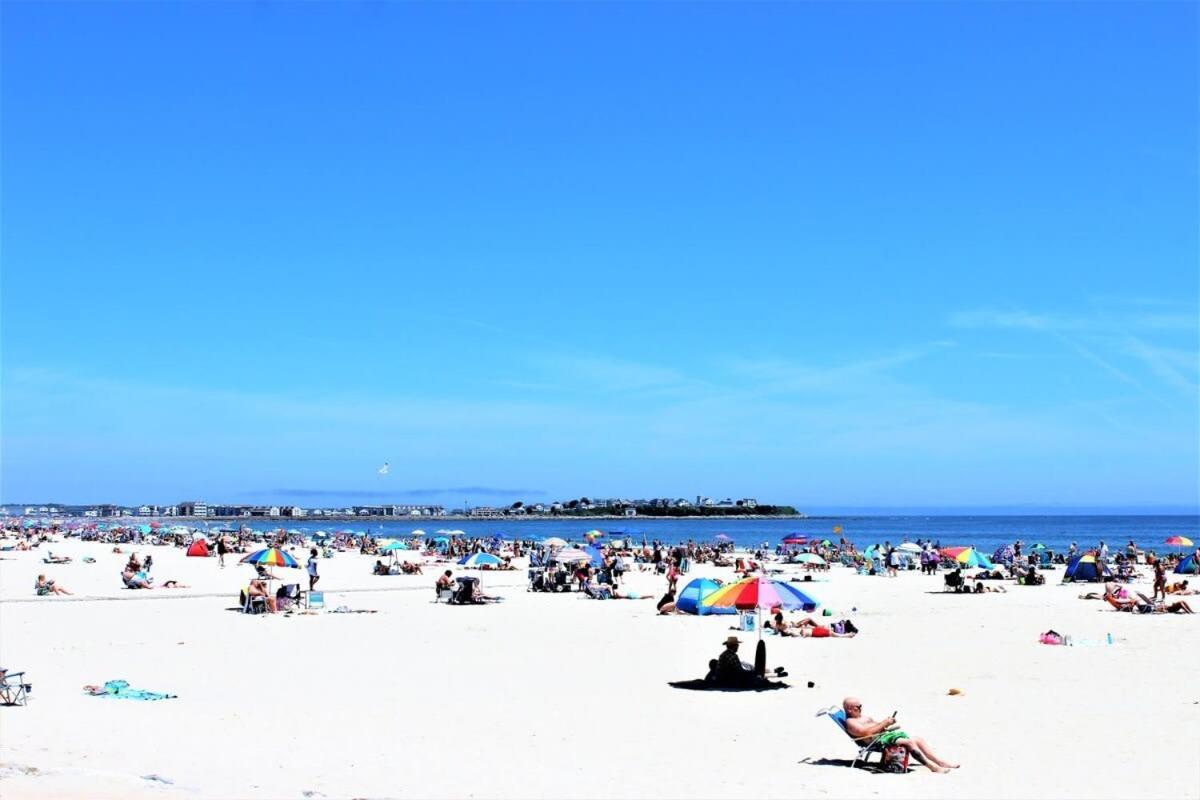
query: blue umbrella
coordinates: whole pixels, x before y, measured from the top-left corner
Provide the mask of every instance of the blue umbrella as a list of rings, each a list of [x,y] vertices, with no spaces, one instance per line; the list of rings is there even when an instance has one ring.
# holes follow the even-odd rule
[[[409,550],[408,544],[402,541],[397,540],[379,548],[380,551]]]
[[[489,553],[480,552],[462,558],[457,563],[461,566],[471,568],[479,568],[485,565],[492,566],[500,566],[502,563],[501,559],[496,556]]]

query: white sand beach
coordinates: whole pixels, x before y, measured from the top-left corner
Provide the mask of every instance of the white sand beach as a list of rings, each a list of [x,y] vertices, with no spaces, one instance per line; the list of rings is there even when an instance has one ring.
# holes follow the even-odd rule
[[[701,677],[733,625],[732,617],[657,616],[653,600],[597,602],[578,596],[527,593],[524,571],[476,573],[502,604],[462,607],[433,604],[434,566],[420,576],[371,576],[374,558],[346,552],[320,562],[328,606],[378,610],[376,614],[245,615],[232,610],[252,570],[163,546],[134,548],[154,555],[154,577],[190,583],[193,589],[132,591],[120,587],[121,556],[109,544],[69,542],[50,546],[75,560],[70,565],[43,565],[46,549],[4,553],[0,565],[0,664],[26,673],[34,688],[27,707],[0,707],[0,797],[19,798],[679,797],[1200,798],[1200,690],[1195,679],[1200,640],[1200,616],[1121,614],[1076,596],[1089,587],[1057,584],[1062,572],[1047,573],[1049,585],[975,596],[942,594],[942,578],[909,573],[894,579],[859,576],[842,567],[804,588],[863,631],[850,640],[768,639],[768,663],[788,668],[788,690],[758,693],[695,692],[671,688],[667,681]],[[831,721],[814,714],[848,695],[861,697],[865,714],[881,719],[895,709],[902,727],[963,766],[939,776],[916,765],[908,775],[877,774],[847,766],[856,749]],[[86,696],[80,687],[120,678],[139,688],[176,694],[178,699],[139,703]],[[1051,647],[1036,640],[1048,628],[1100,643],[1111,632],[1115,645]],[[34,598],[34,578],[44,571],[76,595]],[[663,578],[634,572],[625,585],[658,598]],[[688,574],[730,578],[731,572],[701,565]]]

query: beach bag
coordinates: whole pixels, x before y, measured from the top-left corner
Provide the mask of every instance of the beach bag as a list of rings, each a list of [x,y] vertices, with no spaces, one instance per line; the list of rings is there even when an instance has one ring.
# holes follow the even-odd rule
[[[884,747],[882,754],[882,768],[884,772],[902,774],[908,772],[908,750],[902,746],[894,744]]]

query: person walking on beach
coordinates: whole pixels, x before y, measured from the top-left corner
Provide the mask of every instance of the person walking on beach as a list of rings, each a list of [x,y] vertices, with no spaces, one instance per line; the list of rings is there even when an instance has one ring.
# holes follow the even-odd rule
[[[223,534],[217,537],[217,550],[219,562],[219,567],[224,568],[225,566],[225,556],[228,550],[226,537]]]
[[[1166,588],[1165,566],[1161,560],[1155,563],[1154,568],[1153,594],[1151,599],[1158,599],[1161,592],[1162,599],[1165,600],[1167,595]]]
[[[312,591],[320,578],[318,571],[318,564],[317,560],[318,552],[315,547],[310,550],[310,556],[307,562],[307,571],[309,582],[309,590]]]
[[[878,721],[862,716],[862,701],[856,698],[849,697],[844,699],[843,706],[846,717],[845,730],[860,744],[868,744],[877,738],[878,743],[884,747],[895,745],[903,747],[933,772],[944,773],[960,766],[939,759],[925,740],[917,737],[912,737],[898,728],[894,715]]]

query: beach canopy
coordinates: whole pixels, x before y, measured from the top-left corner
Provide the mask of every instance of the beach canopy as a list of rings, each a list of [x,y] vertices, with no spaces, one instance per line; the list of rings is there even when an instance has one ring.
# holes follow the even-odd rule
[[[583,550],[576,548],[569,548],[561,551],[554,556],[560,563],[574,563],[580,561],[591,561],[591,554]]]
[[[996,567],[987,556],[972,547],[950,547],[940,550],[942,555],[954,561],[962,567],[971,568],[980,567],[986,569],[992,569]]]
[[[737,609],[733,607],[714,607],[702,605],[702,601],[721,588],[721,582],[710,578],[695,578],[686,585],[679,593],[676,600],[676,609],[684,613],[696,615],[723,614],[737,614]]]
[[[1097,582],[1112,576],[1108,567],[1098,560],[1097,556],[1091,553],[1077,556],[1069,562],[1064,572],[1063,582]]]
[[[820,603],[791,584],[757,576],[726,585],[704,598],[700,603],[705,606],[718,607],[729,607],[746,610],[776,608],[814,610]]]
[[[1193,541],[1186,537],[1177,535],[1166,538],[1165,543],[1168,545],[1174,546],[1189,547],[1193,546]]]
[[[271,547],[250,554],[241,559],[241,563],[245,563],[257,565],[296,568],[300,567],[299,563],[288,553],[277,548]]]
[[[1193,575],[1200,574],[1200,563],[1197,562],[1195,554],[1192,554],[1181,560],[1173,572],[1180,574],[1188,574]]]
[[[559,548],[564,547],[568,544],[566,541],[558,537],[550,537],[542,541],[544,545],[551,548]]]
[[[202,538],[196,538],[189,546],[185,554],[190,557],[207,557],[209,554],[208,542]]]
[[[480,568],[484,566],[489,566],[496,567],[502,565],[502,560],[498,557],[492,554],[484,552],[479,552],[464,557],[458,561],[458,565],[469,568]]]

